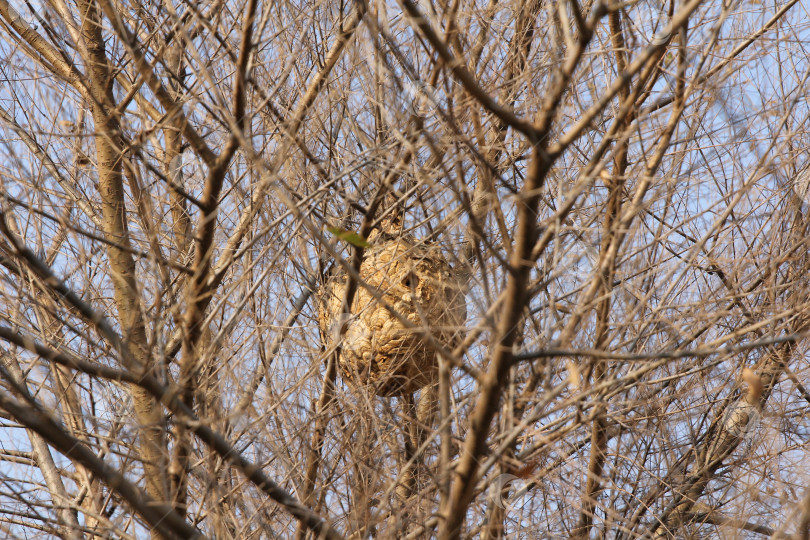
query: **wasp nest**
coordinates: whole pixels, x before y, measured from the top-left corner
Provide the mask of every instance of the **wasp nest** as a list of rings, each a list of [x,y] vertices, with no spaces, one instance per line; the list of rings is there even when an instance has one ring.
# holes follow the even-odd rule
[[[365,286],[358,286],[349,319],[341,318],[342,305],[347,279],[345,275],[328,283],[322,296],[319,317],[320,328],[333,340],[340,335],[340,321],[346,320],[346,328],[341,340],[341,351],[338,361],[344,378],[356,384],[367,385],[379,396],[397,396],[413,392],[437,380],[438,366],[435,350],[424,337],[425,330],[445,347],[452,350],[463,339],[466,316],[466,304],[463,292],[453,269],[439,251],[429,246],[419,245],[406,238],[383,241],[381,235],[372,247],[368,249],[359,273],[361,277],[383,300],[379,302]],[[387,309],[386,304],[411,324],[405,325]]]

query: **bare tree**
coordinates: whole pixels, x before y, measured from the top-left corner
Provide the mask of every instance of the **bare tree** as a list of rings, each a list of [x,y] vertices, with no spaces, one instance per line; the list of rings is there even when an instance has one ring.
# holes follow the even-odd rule
[[[810,538],[808,342],[810,335],[810,197],[807,148],[810,19],[800,2],[545,2],[214,2],[209,4],[89,0],[10,3],[0,0],[0,126],[0,341],[0,530],[9,537],[111,538],[591,538]]]

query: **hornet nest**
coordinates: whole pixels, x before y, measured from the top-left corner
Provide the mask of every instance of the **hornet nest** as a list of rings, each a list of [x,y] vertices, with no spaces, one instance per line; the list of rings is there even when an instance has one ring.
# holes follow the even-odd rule
[[[344,378],[355,384],[368,385],[379,396],[400,396],[411,393],[436,381],[438,377],[438,364],[435,351],[421,334],[426,331],[441,344],[452,351],[464,337],[464,325],[466,318],[466,303],[463,290],[455,271],[436,247],[417,242],[406,236],[393,237],[385,234],[372,235],[369,241],[374,244],[367,249],[359,273],[362,279],[381,296],[384,303],[379,302],[363,284],[358,286],[349,318],[341,317],[342,305],[347,279],[345,274],[328,282],[323,291],[319,308],[319,326],[333,343],[340,335],[340,322],[347,321],[338,363]],[[409,329],[387,309],[387,304],[414,327]]]

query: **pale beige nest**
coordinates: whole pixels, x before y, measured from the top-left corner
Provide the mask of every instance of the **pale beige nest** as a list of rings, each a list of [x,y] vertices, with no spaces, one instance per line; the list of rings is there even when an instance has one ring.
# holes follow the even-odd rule
[[[361,278],[379,293],[385,304],[377,301],[365,287],[359,285],[342,341],[339,363],[343,377],[356,384],[368,385],[379,396],[397,396],[415,391],[437,380],[438,364],[435,351],[419,332],[426,331],[446,348],[452,350],[463,339],[466,316],[466,302],[455,272],[438,250],[401,238],[385,241],[380,236],[366,252],[360,272]],[[339,335],[340,315],[347,279],[345,275],[332,280],[325,288],[320,305],[319,324],[331,341]],[[386,303],[416,328],[409,329],[386,309]]]

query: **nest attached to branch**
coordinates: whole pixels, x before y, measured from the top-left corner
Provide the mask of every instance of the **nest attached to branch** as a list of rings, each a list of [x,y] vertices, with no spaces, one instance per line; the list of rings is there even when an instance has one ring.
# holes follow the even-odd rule
[[[405,236],[388,240],[381,234],[367,250],[359,273],[362,279],[381,296],[382,302],[376,300],[365,286],[358,286],[349,318],[341,317],[343,299],[347,282],[346,274],[329,281],[322,294],[319,312],[319,325],[333,343],[340,335],[341,322],[347,321],[338,363],[344,378],[355,384],[368,386],[379,396],[399,396],[411,393],[438,380],[438,364],[435,351],[421,334],[426,331],[447,349],[454,349],[463,340],[466,317],[466,303],[462,287],[453,268],[436,248],[416,243]],[[387,304],[415,328],[408,328],[387,309]]]

